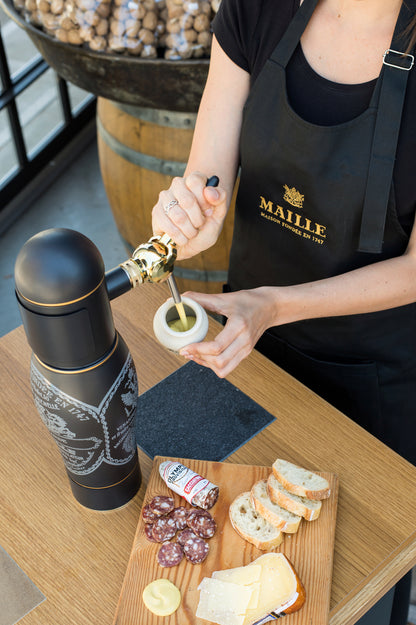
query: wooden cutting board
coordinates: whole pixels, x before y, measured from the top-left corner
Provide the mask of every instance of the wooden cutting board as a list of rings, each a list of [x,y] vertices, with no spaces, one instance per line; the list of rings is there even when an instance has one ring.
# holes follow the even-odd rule
[[[266,478],[272,469],[264,467],[185,459],[175,459],[220,487],[219,500],[210,511],[217,523],[217,533],[209,540],[210,550],[206,559],[202,564],[194,565],[184,559],[177,567],[163,568],[157,563],[157,554],[161,544],[149,542],[145,537],[143,520],[139,519],[136,533],[113,625],[207,625],[208,622],[195,616],[199,599],[198,585],[204,577],[210,577],[213,571],[245,565],[264,553],[240,537],[231,526],[228,515],[229,506],[235,497],[248,489],[258,480]],[[283,541],[277,550],[285,554],[294,566],[306,590],[306,601],[302,609],[295,613],[284,617],[284,625],[328,625],[338,488],[338,480],[335,474],[320,472],[331,484],[331,497],[323,501],[321,513],[318,519],[311,522],[302,520],[297,534],[286,534]],[[154,616],[143,604],[142,593],[146,585],[157,578],[168,578],[180,589],[182,597],[181,607],[172,615],[167,617]],[[161,462],[170,458],[155,456],[152,469],[144,500],[145,505],[157,494],[172,495],[176,506],[182,505],[191,506],[168,488],[159,475],[158,468]]]

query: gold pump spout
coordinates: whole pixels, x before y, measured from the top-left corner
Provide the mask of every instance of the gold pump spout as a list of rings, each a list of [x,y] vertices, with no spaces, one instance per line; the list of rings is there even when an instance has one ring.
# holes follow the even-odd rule
[[[152,236],[147,242],[137,247],[130,258],[105,274],[106,286],[110,300],[145,282],[159,283],[169,279],[169,284],[175,304],[180,302],[180,296],[172,273],[177,256],[177,247],[175,242],[166,234]],[[214,174],[207,181],[206,186],[218,186],[219,178]]]
[[[148,242],[140,245],[135,249],[130,259],[129,259],[119,265],[127,274],[130,280],[132,288],[145,282],[157,283],[165,281],[172,273],[177,254],[177,249],[175,243],[167,234],[152,236]]]

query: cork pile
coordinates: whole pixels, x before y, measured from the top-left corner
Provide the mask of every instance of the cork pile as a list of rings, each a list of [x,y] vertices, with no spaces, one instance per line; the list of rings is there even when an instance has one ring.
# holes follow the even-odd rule
[[[163,58],[174,60],[208,57],[211,43],[210,25],[221,0],[13,0],[15,8],[22,14],[27,21],[63,43],[109,53],[125,54],[143,58]]]

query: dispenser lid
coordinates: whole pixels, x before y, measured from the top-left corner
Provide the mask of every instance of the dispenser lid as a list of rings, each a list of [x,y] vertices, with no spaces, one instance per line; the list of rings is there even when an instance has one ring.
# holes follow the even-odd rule
[[[16,289],[23,298],[35,304],[44,305],[59,305],[68,304],[84,297],[97,288],[104,278],[104,265],[100,252],[91,240],[79,232],[70,229],[60,228],[53,228],[41,232],[32,237],[24,244],[17,257],[15,265],[15,281]]]

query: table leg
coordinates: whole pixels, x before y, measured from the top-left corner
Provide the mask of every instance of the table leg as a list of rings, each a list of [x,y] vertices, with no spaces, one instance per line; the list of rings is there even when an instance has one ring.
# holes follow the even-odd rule
[[[390,625],[391,612],[393,603],[395,587],[394,587],[384,595],[363,617],[357,621],[356,625]]]

